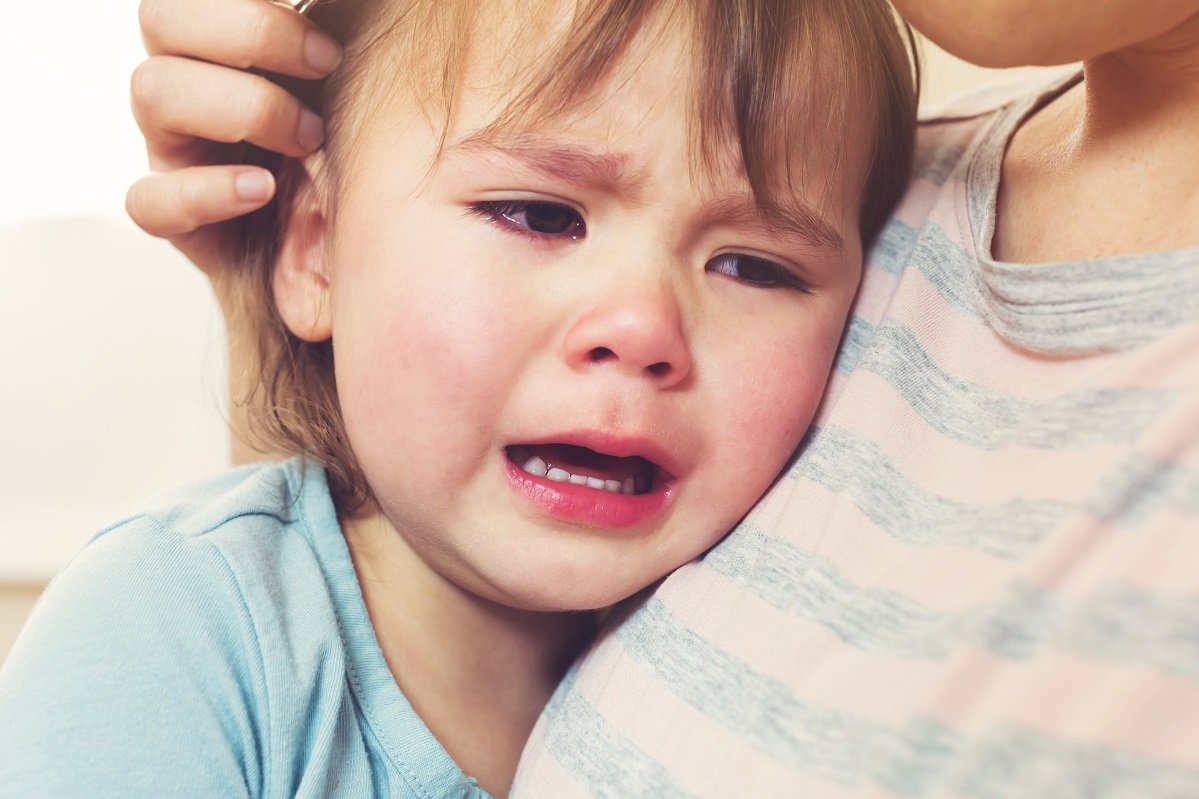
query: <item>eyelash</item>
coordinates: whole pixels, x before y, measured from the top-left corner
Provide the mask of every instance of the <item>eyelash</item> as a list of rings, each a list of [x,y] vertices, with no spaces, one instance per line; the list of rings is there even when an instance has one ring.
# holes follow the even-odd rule
[[[762,288],[781,288],[790,289],[806,295],[812,295],[813,291],[810,285],[788,268],[772,260],[758,256],[734,252],[720,254],[710,259],[705,266],[707,270],[716,274],[723,275],[746,285]],[[753,265],[766,270],[768,276],[758,279],[731,274],[726,268],[719,268],[730,259],[735,259],[744,264]]]
[[[502,229],[539,242],[566,240],[576,241],[586,236],[586,224],[579,213],[574,209],[565,204],[539,200],[498,200],[496,201],[481,201],[470,205],[467,211]],[[533,209],[550,210],[573,215],[574,219],[569,229],[560,233],[552,233],[534,230],[526,224],[522,224],[515,218],[522,214],[527,214]]]
[[[586,236],[586,223],[575,209],[565,204],[539,200],[511,200],[478,201],[467,208],[468,212],[501,229],[536,242],[551,242],[563,240],[578,241]],[[813,294],[811,287],[786,267],[769,259],[743,253],[723,253],[710,259],[704,266],[707,271],[725,276],[742,284],[759,288],[787,288],[806,295]],[[534,209],[568,214],[575,218],[562,233],[536,231],[529,226],[527,217],[525,223],[518,221],[521,214],[527,215]],[[726,265],[730,259],[766,270],[766,278],[752,278],[734,274]]]

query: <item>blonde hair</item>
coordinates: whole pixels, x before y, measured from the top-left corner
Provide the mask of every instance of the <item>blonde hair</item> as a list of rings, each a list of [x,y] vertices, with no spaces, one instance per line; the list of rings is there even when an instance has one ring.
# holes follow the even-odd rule
[[[868,131],[869,159],[862,185],[859,230],[864,248],[872,242],[907,185],[912,161],[919,74],[912,62],[912,36],[883,0],[579,0],[570,25],[543,53],[543,68],[528,78],[493,126],[535,122],[570,109],[600,84],[650,19],[659,12],[686,13],[702,57],[694,104],[700,166],[711,167],[733,142],[755,199],[765,208],[797,176],[791,156],[798,142],[818,142],[835,170],[840,168],[839,144],[856,124]],[[390,91],[409,91],[427,114],[449,123],[472,41],[484,17],[479,0],[309,0],[298,7],[345,46],[343,64],[323,85],[289,83],[287,87],[325,115],[326,190],[335,198],[345,161],[353,155],[355,137]],[[312,458],[326,467],[330,491],[340,513],[354,513],[373,498],[348,442],[337,399],[331,342],[309,343],[289,333],[274,302],[271,275],[297,185],[298,164],[258,150],[252,160],[274,167],[280,176],[276,199],[245,222],[239,292],[246,325],[255,332],[259,381],[245,402],[251,410],[251,430],[262,445]],[[529,11],[529,0],[492,0],[510,15]],[[421,81],[381,82],[390,76],[431,76]],[[382,70],[380,56],[394,59]]]

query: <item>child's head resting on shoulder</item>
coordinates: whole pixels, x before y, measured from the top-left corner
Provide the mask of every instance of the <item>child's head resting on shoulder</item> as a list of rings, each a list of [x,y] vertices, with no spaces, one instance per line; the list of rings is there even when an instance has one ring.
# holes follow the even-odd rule
[[[257,332],[266,411],[257,426],[270,445],[323,463],[340,515],[378,514],[442,575],[488,598],[531,609],[577,609],[610,605],[706,550],[744,515],[782,469],[815,414],[860,276],[863,252],[907,184],[913,144],[916,93],[903,32],[884,0],[578,0],[316,0],[305,11],[346,45],[343,65],[310,101],[325,114],[328,134],[322,153],[281,165],[278,200],[248,223],[245,310]]]

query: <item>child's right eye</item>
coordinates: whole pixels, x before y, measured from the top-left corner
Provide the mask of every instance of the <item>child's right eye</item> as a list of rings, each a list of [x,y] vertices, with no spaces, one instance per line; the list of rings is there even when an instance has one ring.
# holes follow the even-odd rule
[[[564,239],[578,240],[586,235],[586,225],[580,214],[574,209],[564,204],[533,200],[500,200],[477,202],[470,207],[470,212],[480,216],[501,228],[537,239]]]

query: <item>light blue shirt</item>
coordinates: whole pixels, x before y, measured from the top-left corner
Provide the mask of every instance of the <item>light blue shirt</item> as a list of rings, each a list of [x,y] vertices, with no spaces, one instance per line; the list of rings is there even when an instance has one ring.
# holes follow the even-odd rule
[[[290,463],[248,467],[168,495],[150,509],[99,533],[49,586],[0,674],[0,797],[487,797],[461,771],[419,718],[392,678],[374,634],[321,468]]]

